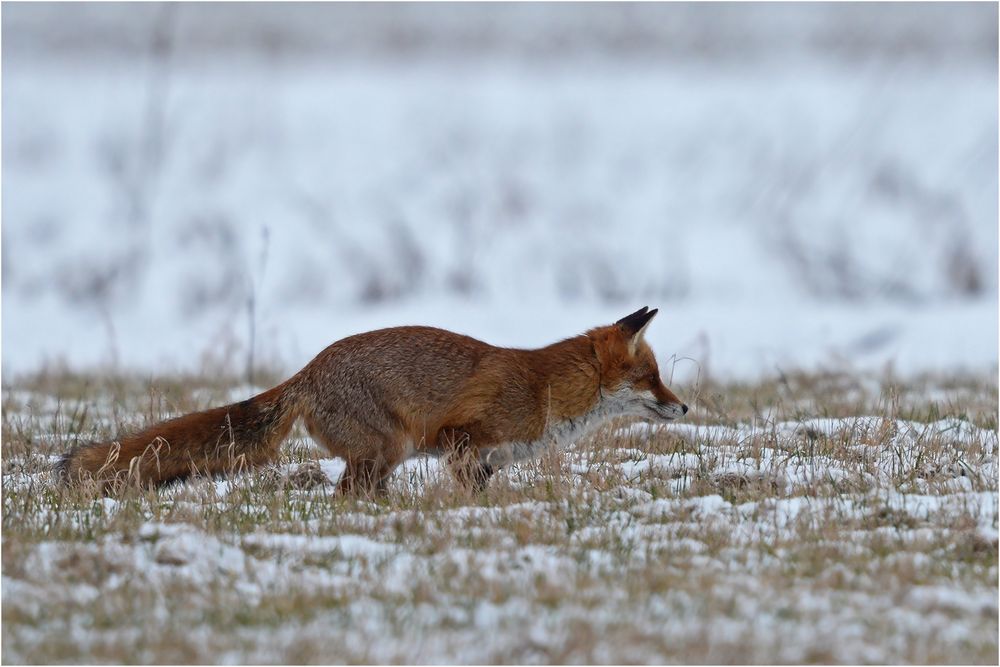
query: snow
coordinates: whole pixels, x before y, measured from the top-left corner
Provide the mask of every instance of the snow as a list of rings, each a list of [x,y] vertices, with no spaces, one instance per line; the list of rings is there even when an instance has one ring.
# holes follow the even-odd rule
[[[295,625],[295,637],[315,641],[330,634],[360,646],[378,637],[392,636],[395,641],[366,644],[375,662],[391,661],[392,652],[405,645],[411,660],[435,662],[461,656],[462,661],[478,662],[515,648],[528,631],[539,648],[561,646],[578,620],[587,618],[587,627],[612,629],[619,622],[629,622],[642,633],[663,632],[665,641],[684,641],[685,636],[704,636],[703,619],[690,592],[666,590],[651,597],[640,612],[612,589],[601,594],[598,604],[563,603],[555,616],[525,597],[499,602],[440,591],[434,603],[415,607],[410,625],[393,627],[388,607],[364,593],[408,597],[420,582],[434,580],[435,573],[448,572],[453,579],[490,587],[536,590],[542,581],[557,595],[578,578],[622,568],[611,555],[589,548],[586,560],[573,559],[558,550],[537,546],[502,548],[498,551],[457,549],[429,555],[366,538],[267,534],[244,539],[244,545],[267,546],[271,551],[254,551],[253,557],[202,532],[183,529],[153,543],[123,545],[112,539],[81,546],[42,543],[30,554],[38,570],[34,577],[61,577],[55,566],[70,550],[112,563],[125,574],[111,576],[99,589],[87,582],[69,582],[59,590],[59,604],[90,606],[120,586],[191,590],[185,608],[197,609],[203,596],[216,595],[220,579],[231,590],[232,604],[253,606],[263,597],[305,591],[344,598],[344,608]],[[731,560],[711,554],[699,539],[678,536],[671,523],[624,528],[611,523],[601,530],[604,536],[621,534],[622,544],[643,544],[631,561],[635,567],[660,548],[681,556],[704,577],[718,577],[713,596],[729,602],[730,614],[712,617],[708,645],[721,649],[751,633],[760,639],[748,644],[782,659],[799,662],[810,652],[826,647],[837,661],[890,660],[903,649],[882,636],[860,631],[859,619],[881,618],[893,637],[928,629],[950,633],[938,640],[951,645],[967,640],[979,619],[997,615],[995,592],[932,585],[907,587],[901,597],[881,593],[864,575],[853,574],[860,592],[837,590],[816,595],[805,588],[770,590],[755,581],[776,564],[764,559]],[[750,550],[768,523],[752,518],[757,528],[746,532],[742,513],[727,519],[731,505],[715,494],[683,503],[697,510],[688,520],[726,527]],[[244,659],[269,661],[291,649],[291,627],[281,625],[247,638],[251,652],[238,654]],[[32,586],[4,577],[5,593],[21,613],[37,613],[55,602],[50,596],[41,601]],[[780,525],[790,525],[802,511],[819,512],[818,503],[796,497],[782,502]],[[81,651],[98,638],[129,641],[118,632],[82,633]],[[623,646],[611,655],[632,651],[635,661],[658,654],[648,646]],[[302,557],[329,549],[336,559],[322,566],[310,565]],[[351,619],[351,633],[335,631],[346,617]],[[643,516],[643,506],[631,509],[631,516]],[[673,503],[671,517],[682,509]],[[535,619],[526,629],[522,619]],[[599,651],[609,647],[598,640]]]
[[[914,488],[923,488],[929,479],[944,479],[956,491],[973,491],[976,485],[989,485],[998,478],[998,461],[995,456],[998,445],[998,432],[952,418],[925,423],[874,416],[861,416],[852,418],[803,420],[741,425],[735,427],[676,424],[667,427],[638,423],[619,429],[617,434],[632,438],[668,434],[688,440],[698,447],[698,454],[642,455],[640,461],[625,461],[618,467],[631,480],[652,470],[674,479],[674,490],[681,492],[689,487],[692,479],[705,470],[707,460],[713,468],[710,479],[724,480],[733,476],[745,482],[764,482],[778,485],[788,490],[810,488],[820,481],[857,480],[870,487],[888,484],[906,471],[915,471]],[[854,450],[865,463],[865,470],[817,453],[804,458],[799,453],[812,450],[816,438],[825,438]],[[971,465],[965,460],[966,452],[978,449],[994,453],[994,457],[983,465]],[[735,443],[735,447],[719,447],[717,443]],[[574,471],[586,470],[586,466],[576,464]]]
[[[335,537],[319,537],[299,535],[252,534],[243,539],[244,546],[259,547],[279,552],[312,553],[335,553],[344,558],[352,559],[390,556],[396,553],[398,549],[359,535],[342,535]]]
[[[808,59],[763,70],[683,64],[668,68],[608,62],[582,70],[557,64],[362,64],[284,66],[253,61],[171,66],[159,101],[143,66],[76,67],[39,57],[15,59],[4,71],[3,371],[22,374],[56,362],[75,369],[114,366],[163,373],[215,365],[242,370],[249,338],[248,298],[254,295],[255,360],[293,372],[332,341],[351,333],[403,323],[442,326],[506,346],[536,347],[611,321],[646,303],[663,311],[648,333],[666,373],[681,382],[703,377],[752,378],[798,368],[897,373],[981,371],[997,366],[997,193],[995,69],[971,62],[897,67],[891,76]],[[162,132],[142,109],[155,102],[163,109]],[[163,141],[161,158],[147,155],[154,141]]]
[[[975,538],[995,550],[997,531],[997,434],[951,418],[927,424],[861,416],[756,424],[622,428],[603,446],[578,445],[565,453],[564,473],[579,482],[568,497],[417,510],[365,501],[331,513],[329,494],[343,464],[319,461],[331,483],[320,488],[287,490],[289,502],[314,519],[271,521],[248,531],[205,530],[194,517],[226,510],[234,501],[245,516],[264,509],[226,498],[249,478],[164,489],[155,505],[156,517],[176,512],[183,522],[148,519],[122,535],[113,531],[88,542],[44,539],[21,548],[30,569],[3,577],[5,607],[21,617],[40,618],[62,608],[47,627],[73,637],[77,651],[116,642],[134,647],[147,624],[191,620],[210,609],[268,609],[286,599],[317,606],[314,613],[275,625],[236,626],[226,661],[279,662],[302,647],[331,646],[368,662],[492,662],[504,655],[523,662],[561,649],[588,661],[654,662],[671,655],[720,659],[739,646],[752,658],[798,662],[821,653],[836,662],[895,662],[906,656],[929,659],[975,640],[998,615],[996,593],[965,579],[941,580],[938,550]],[[825,438],[852,448],[870,432],[886,439],[881,450],[908,449],[922,457],[872,457],[863,461],[804,452],[800,443]],[[933,493],[908,490],[902,481],[923,474],[916,461],[963,458],[976,488],[950,488],[940,479],[959,472],[932,473]],[[724,491],[692,494],[691,478],[732,480],[734,475],[780,481],[750,502]],[[125,592],[140,599],[137,621],[100,629],[84,625],[85,616]],[[420,495],[440,470],[439,461],[409,461],[390,483]],[[128,504],[104,497],[68,518],[73,526],[94,525],[94,513],[115,523]],[[776,588],[769,583],[810,555],[820,549],[830,561],[819,572]],[[650,443],[667,435],[688,441],[692,450],[663,455],[648,451]],[[47,472],[4,476],[4,490],[46,484]],[[45,636],[20,625],[9,660]],[[683,482],[657,498],[648,491],[656,478]],[[845,478],[849,492],[824,492],[822,479]],[[183,645],[207,647],[195,622]],[[931,632],[938,646],[901,642]],[[628,641],[618,634],[623,622],[642,640]],[[497,480],[512,484],[520,475],[517,465]],[[604,481],[595,487],[582,481],[596,472]],[[25,521],[45,522],[51,518],[43,511]],[[283,464],[278,472],[291,474],[299,464]],[[580,631],[596,640],[580,645]],[[754,451],[747,443],[768,442]]]

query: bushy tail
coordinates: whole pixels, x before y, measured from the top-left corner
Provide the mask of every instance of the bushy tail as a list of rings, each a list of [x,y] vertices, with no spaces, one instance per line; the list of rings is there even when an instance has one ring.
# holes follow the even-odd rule
[[[299,402],[293,379],[240,403],[190,414],[156,424],[137,433],[106,443],[93,443],[76,447],[65,455],[57,468],[63,481],[69,484],[93,478],[106,489],[123,484],[158,485],[195,474],[223,474],[261,464],[276,458],[281,443],[287,436],[299,414]]]

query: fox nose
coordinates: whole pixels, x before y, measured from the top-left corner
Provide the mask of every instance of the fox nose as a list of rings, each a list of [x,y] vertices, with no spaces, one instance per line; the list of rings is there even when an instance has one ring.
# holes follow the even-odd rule
[[[687,414],[689,408],[686,404],[682,404],[681,407],[681,409],[683,414]]]

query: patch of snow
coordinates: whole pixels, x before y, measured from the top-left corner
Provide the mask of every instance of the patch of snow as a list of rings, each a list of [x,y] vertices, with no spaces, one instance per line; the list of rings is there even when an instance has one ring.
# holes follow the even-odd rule
[[[667,378],[690,383],[698,377],[755,378],[789,369],[892,370],[902,375],[995,369],[997,361],[997,166],[994,151],[997,81],[992,68],[946,62],[881,71],[800,59],[748,75],[743,67],[615,65],[580,68],[502,63],[478,69],[463,63],[286,67],[253,61],[171,67],[159,160],[149,163],[149,67],[28,58],[4,68],[5,128],[10,141],[4,153],[4,372],[22,374],[59,361],[78,369],[112,366],[156,372],[198,371],[209,361],[240,371],[249,347],[248,300],[254,297],[256,359],[293,373],[333,340],[361,331],[405,323],[441,326],[506,346],[536,347],[611,321],[645,303],[663,308],[648,334]]]

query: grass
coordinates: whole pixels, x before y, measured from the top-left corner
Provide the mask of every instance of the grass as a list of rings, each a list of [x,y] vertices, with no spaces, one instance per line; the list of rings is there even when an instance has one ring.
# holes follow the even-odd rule
[[[756,384],[712,383],[675,389],[694,407],[686,420],[662,429],[616,423],[576,447],[502,471],[481,496],[461,493],[434,461],[413,460],[396,473],[387,495],[374,499],[339,498],[331,493],[339,468],[297,431],[275,466],[226,481],[201,479],[162,490],[105,498],[53,486],[49,471],[54,457],[80,439],[105,439],[122,428],[246,397],[254,390],[224,376],[163,378],[50,374],[22,378],[3,390],[3,661],[16,663],[419,662],[519,663],[812,662],[997,663],[997,377],[916,378],[794,374]]]

